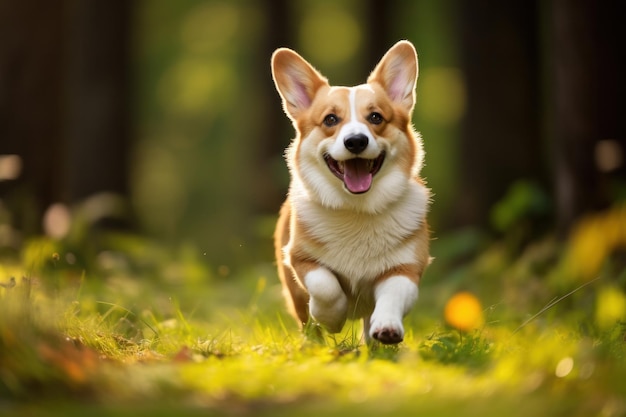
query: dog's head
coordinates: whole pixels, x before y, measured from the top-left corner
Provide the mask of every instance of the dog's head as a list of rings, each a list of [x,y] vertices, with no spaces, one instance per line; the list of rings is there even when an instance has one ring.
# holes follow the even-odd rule
[[[358,209],[364,211],[380,211],[401,195],[408,185],[410,179],[416,177],[421,167],[423,153],[419,136],[412,128],[411,116],[415,102],[415,89],[418,71],[416,51],[409,41],[400,41],[386,53],[364,84],[353,87],[331,87],[327,80],[296,52],[285,48],[277,49],[272,57],[272,73],[277,88],[282,98],[285,112],[293,122],[297,135],[287,153],[287,160],[292,174],[310,197],[329,207]]]

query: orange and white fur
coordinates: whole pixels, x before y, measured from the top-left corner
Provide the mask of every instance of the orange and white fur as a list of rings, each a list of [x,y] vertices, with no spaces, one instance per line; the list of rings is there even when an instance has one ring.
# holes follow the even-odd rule
[[[281,210],[275,234],[275,246],[279,272],[288,306],[302,326],[311,318],[330,332],[339,332],[348,318],[363,318],[365,339],[369,342],[374,339],[386,344],[400,343],[404,336],[403,319],[417,300],[419,280],[429,262],[429,233],[426,217],[429,204],[429,192],[419,175],[424,155],[420,136],[412,127],[411,117],[415,102],[415,89],[418,72],[416,51],[409,41],[400,41],[386,53],[364,84],[353,87],[330,86],[327,80],[296,52],[285,48],[276,49],[272,57],[272,74],[286,113],[293,123],[297,135],[285,153],[291,177],[288,197]]]

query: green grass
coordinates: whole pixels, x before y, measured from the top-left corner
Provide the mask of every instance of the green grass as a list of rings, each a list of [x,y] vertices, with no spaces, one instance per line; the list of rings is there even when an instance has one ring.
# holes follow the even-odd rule
[[[617,416],[626,415],[626,331],[623,318],[598,320],[598,305],[608,291],[623,296],[624,273],[607,263],[598,280],[586,285],[553,277],[561,259],[558,245],[549,240],[534,243],[516,257],[498,244],[476,247],[476,241],[460,235],[438,241],[433,249],[438,258],[426,275],[416,308],[406,319],[407,336],[400,346],[365,346],[361,341],[361,323],[348,323],[341,334],[305,337],[285,313],[272,263],[221,276],[204,263],[201,254],[190,248],[170,252],[142,240],[118,237],[115,244],[84,261],[76,261],[65,246],[40,240],[24,248],[21,258],[0,266],[0,313],[0,415],[80,415],[137,415],[372,416],[388,415],[467,416]],[[458,290],[472,290],[485,306],[485,325],[469,333],[446,327],[442,312],[447,299]]]

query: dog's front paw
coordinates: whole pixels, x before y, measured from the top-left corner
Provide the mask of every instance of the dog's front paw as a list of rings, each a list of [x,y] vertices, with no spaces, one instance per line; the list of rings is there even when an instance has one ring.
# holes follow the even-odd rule
[[[404,331],[402,321],[394,317],[383,317],[379,318],[372,315],[369,334],[371,339],[377,340],[384,344],[396,344],[403,341]]]
[[[309,305],[310,316],[330,332],[335,333],[340,332],[347,318],[348,302],[346,294],[343,291],[336,277],[326,268],[321,267],[308,272],[305,278],[305,283],[310,296]]]
[[[347,312],[348,304],[346,296],[341,292],[335,299],[329,301],[327,300],[320,301],[311,296],[309,304],[311,316],[328,331],[331,333],[337,333],[341,331],[347,318]]]

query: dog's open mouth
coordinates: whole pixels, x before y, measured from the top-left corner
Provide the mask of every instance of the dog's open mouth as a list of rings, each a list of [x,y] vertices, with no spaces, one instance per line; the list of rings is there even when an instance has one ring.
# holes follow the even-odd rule
[[[337,177],[342,180],[349,191],[354,194],[366,193],[370,188],[374,177],[381,167],[385,157],[385,153],[383,151],[376,159],[369,159],[355,158],[343,161],[338,161],[326,154],[324,158],[331,172]]]

